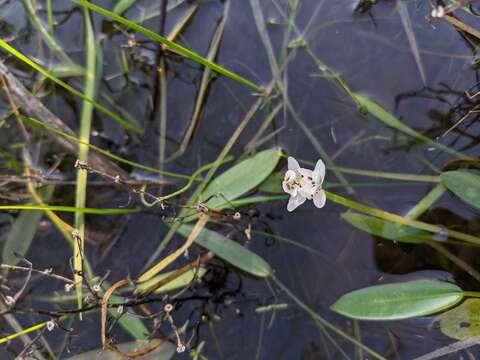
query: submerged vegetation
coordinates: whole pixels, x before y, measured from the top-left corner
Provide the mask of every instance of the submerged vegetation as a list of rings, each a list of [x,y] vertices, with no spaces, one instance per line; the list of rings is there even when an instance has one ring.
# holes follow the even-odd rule
[[[2,106],[0,152],[1,270],[0,310],[2,314],[1,357],[47,359],[134,358],[169,359],[177,356],[195,359],[228,358],[326,358],[339,359],[434,358],[452,354],[478,356],[480,277],[478,257],[480,192],[478,118],[478,13],[475,1],[428,2],[419,0],[365,1],[349,4],[302,0],[234,1],[50,0],[0,1],[1,29],[0,85]],[[402,326],[411,326],[415,335],[402,335]],[[434,315],[429,326],[418,318]]]

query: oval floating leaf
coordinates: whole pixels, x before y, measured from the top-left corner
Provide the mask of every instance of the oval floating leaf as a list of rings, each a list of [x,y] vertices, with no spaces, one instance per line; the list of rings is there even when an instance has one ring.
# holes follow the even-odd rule
[[[480,299],[470,298],[472,299],[466,299],[461,305],[438,316],[436,320],[439,320],[442,333],[452,338],[459,340],[463,340],[480,335]]]
[[[213,208],[222,206],[231,201],[252,190],[264,181],[270,175],[277,165],[281,154],[278,149],[271,149],[263,151],[248,159],[242,161],[217,177],[208,185],[202,194],[204,200],[209,198],[208,205]]]
[[[195,242],[199,245],[215,253],[216,255],[239,269],[258,277],[267,277],[271,275],[272,270],[268,263],[261,257],[232,240],[214,231],[207,229],[203,229],[196,239]],[[193,228],[191,225],[181,225],[177,231],[178,233],[187,238]]]
[[[447,282],[432,280],[419,280],[407,282],[379,285],[357,290],[349,293],[343,296],[332,305],[331,309],[336,312],[351,318],[366,320],[396,320],[429,315],[449,308],[460,302],[463,298],[464,294],[462,289],[455,285]]]
[[[355,227],[376,236],[395,241],[409,243],[422,243],[427,240],[432,239],[432,234],[428,232],[402,225],[393,223],[388,221],[371,216],[349,212],[346,212],[341,215],[343,219]]]
[[[480,176],[468,171],[456,170],[458,171],[450,171],[442,173],[441,176],[442,183],[451,191],[456,195],[469,204],[475,207],[480,208]]]

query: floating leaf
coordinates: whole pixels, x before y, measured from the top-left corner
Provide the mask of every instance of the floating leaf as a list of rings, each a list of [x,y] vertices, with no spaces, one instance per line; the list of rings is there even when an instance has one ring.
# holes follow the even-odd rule
[[[451,191],[456,195],[469,204],[475,207],[480,208],[480,176],[468,171],[456,170],[458,171],[450,171],[442,173],[441,176],[442,183]]]
[[[439,320],[442,333],[452,338],[459,340],[463,340],[480,335],[480,299],[470,298],[472,299],[466,299],[461,305],[438,316],[436,320]]]
[[[204,200],[210,198],[208,202],[208,206],[213,208],[222,206],[231,201],[252,190],[264,181],[270,175],[277,165],[281,154],[278,149],[270,149],[260,152],[252,157],[242,161],[217,177],[208,185],[202,194]]]
[[[336,312],[351,318],[366,320],[395,320],[429,315],[449,308],[460,302],[463,298],[464,294],[461,288],[453,284],[446,282],[434,280],[417,280],[408,282],[379,285],[357,290],[349,293],[343,296],[332,305],[331,309]]]
[[[211,251],[221,258],[239,269],[258,277],[267,277],[271,275],[272,270],[268,263],[261,257],[232,240],[214,231],[205,228],[198,236],[195,241],[199,245]],[[183,225],[176,231],[186,238],[191,233],[193,226],[189,225]]]
[[[88,360],[92,359],[101,360],[122,360],[126,358],[120,354],[107,349],[96,349],[68,358],[68,360]],[[170,360],[176,353],[176,347],[171,343],[166,341],[156,349],[141,357],[142,360]],[[162,341],[158,339],[153,339],[148,341],[135,341],[123,343],[116,345],[121,352],[131,352],[140,350],[147,347],[153,346]]]
[[[431,240],[433,235],[431,233],[410,227],[394,223],[368,215],[359,214],[350,212],[346,212],[341,215],[343,219],[355,227],[371,234],[377,236],[390,240],[407,243],[422,243],[427,240]]]

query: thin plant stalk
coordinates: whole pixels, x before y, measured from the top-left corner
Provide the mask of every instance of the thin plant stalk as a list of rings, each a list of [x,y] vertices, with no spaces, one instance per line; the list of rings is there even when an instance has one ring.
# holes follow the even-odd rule
[[[95,97],[96,89],[95,73],[96,59],[96,48],[94,34],[90,17],[89,10],[84,7],[84,16],[86,48],[86,69],[84,86],[85,90],[85,97],[92,99]],[[74,248],[74,257],[73,261],[75,273],[74,280],[76,283],[76,290],[78,305],[80,309],[82,306],[82,299],[83,269],[85,230],[85,214],[81,212],[75,212],[75,227],[78,233],[76,237],[77,241]],[[84,101],[82,108],[79,137],[84,143],[89,143],[90,135],[91,123],[93,112],[93,107],[91,102]],[[75,201],[75,206],[81,208],[86,208],[87,180],[88,172],[84,169],[79,168],[77,171]],[[79,144],[78,157],[80,161],[88,162],[88,155],[89,147],[83,144]]]

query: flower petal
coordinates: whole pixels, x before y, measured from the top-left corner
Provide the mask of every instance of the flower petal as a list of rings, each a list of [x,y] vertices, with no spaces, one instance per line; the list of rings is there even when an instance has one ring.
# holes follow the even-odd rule
[[[307,180],[301,188],[300,186],[298,191],[300,195],[310,200],[312,199],[312,197],[317,190],[318,188],[318,186],[314,186],[312,182],[308,181]]]
[[[296,196],[294,196],[290,197],[287,207],[287,210],[290,212],[294,210],[299,206],[303,204],[306,200],[307,199],[299,194]]]
[[[323,182],[325,175],[325,166],[324,162],[320,159],[319,159],[316,164],[314,171],[315,175],[315,179],[318,184],[324,183]]]
[[[297,171],[304,177],[309,178],[307,177],[312,177],[313,180],[313,174],[312,170],[307,169],[303,168],[299,168]]]
[[[300,167],[298,161],[292,157],[288,157],[288,169],[291,170],[295,171]]]
[[[326,195],[324,190],[320,189],[313,195],[313,199],[314,205],[318,208],[323,208],[326,202]]]

